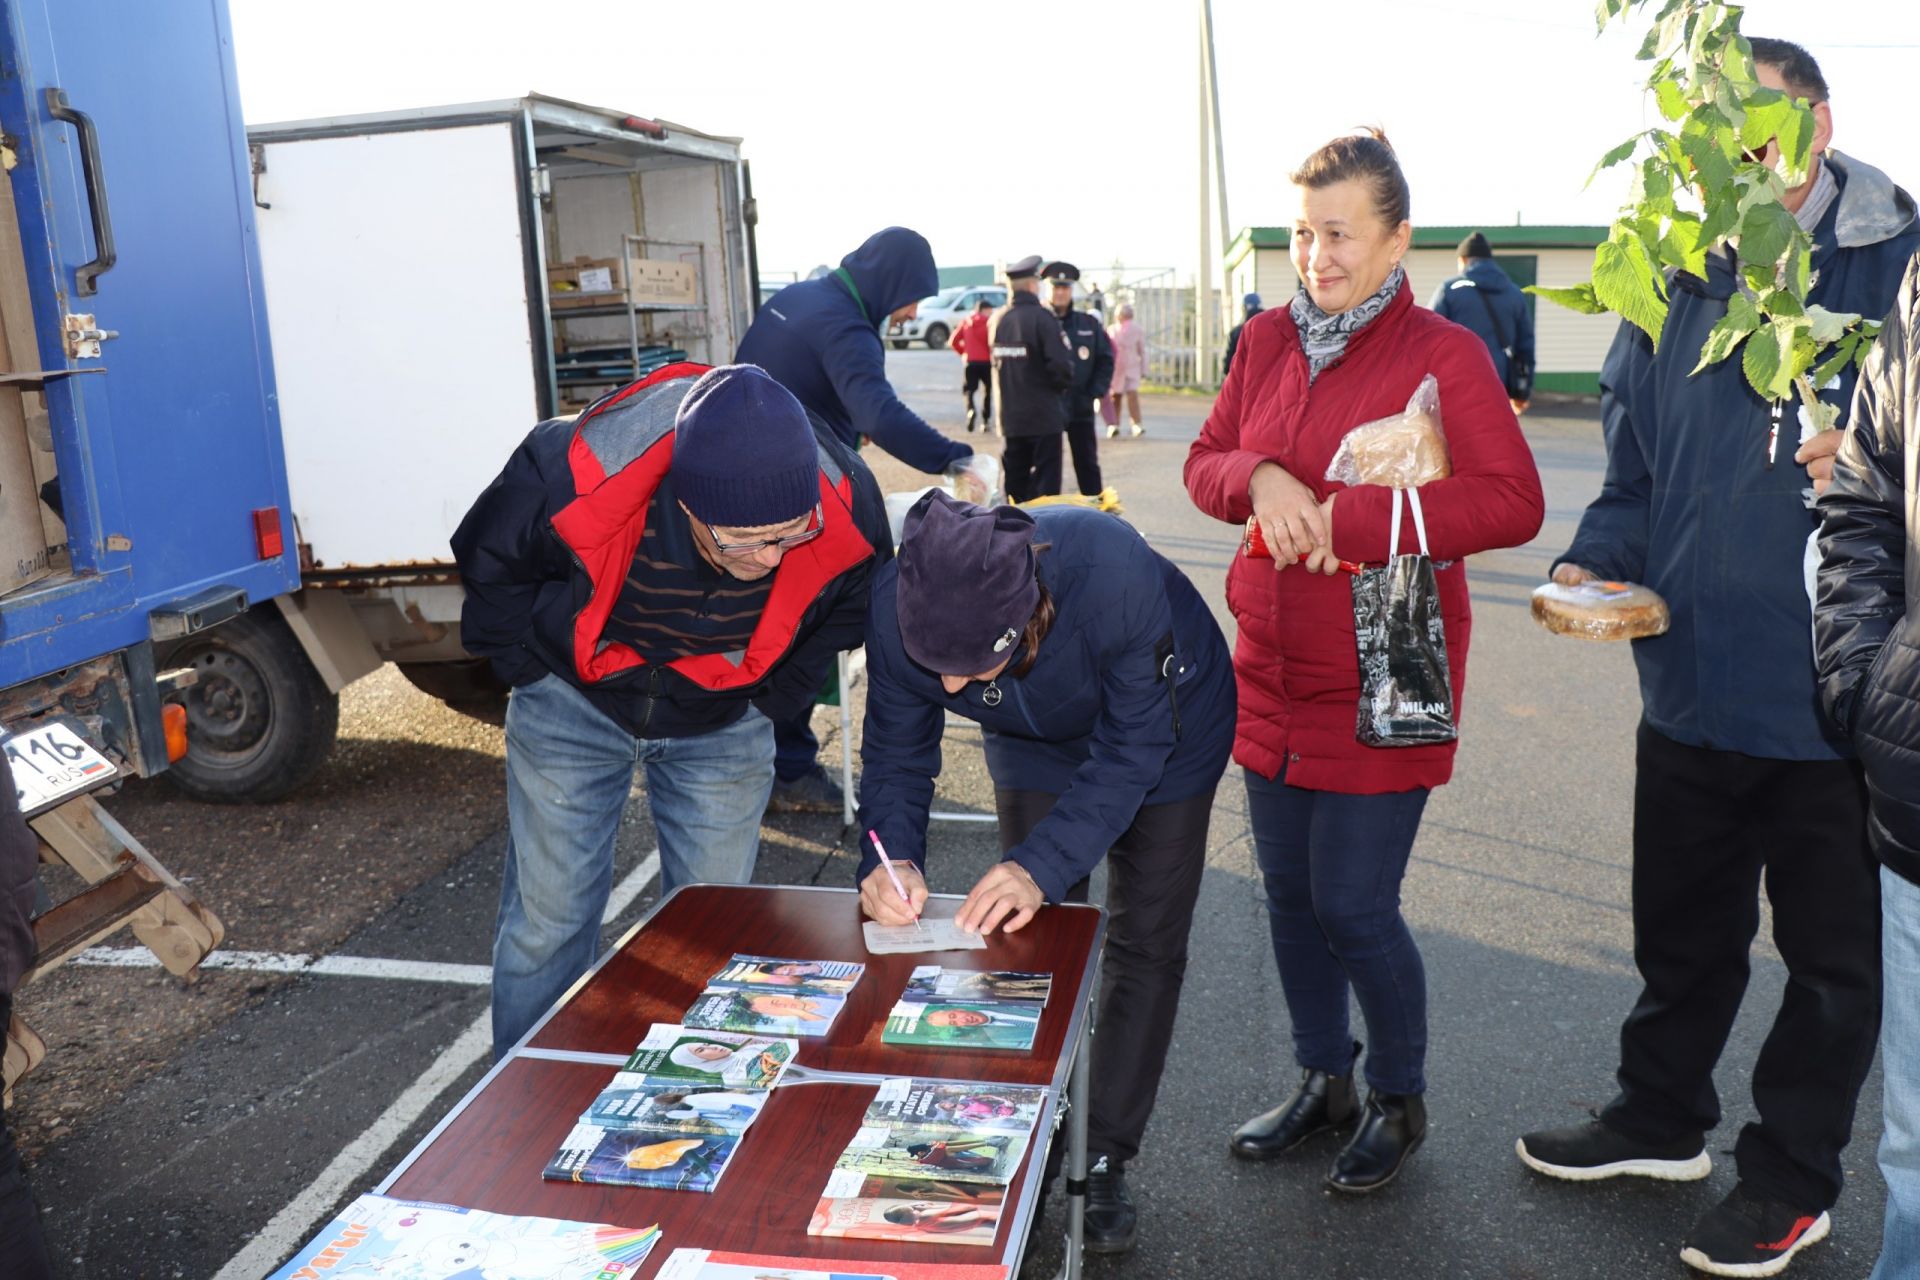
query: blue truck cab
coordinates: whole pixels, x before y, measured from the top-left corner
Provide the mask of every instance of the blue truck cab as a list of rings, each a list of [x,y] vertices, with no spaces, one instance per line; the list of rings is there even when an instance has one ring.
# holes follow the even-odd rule
[[[0,364],[0,457],[24,422],[41,447],[38,476],[25,485],[0,473],[0,508],[16,519],[33,505],[47,534],[38,567],[16,555],[13,570],[43,575],[0,596],[0,722],[15,739],[49,718],[63,719],[114,765],[113,776],[158,774],[169,766],[161,705],[169,696],[215,734],[238,700],[273,693],[208,660],[191,686],[178,677],[162,686],[169,653],[216,624],[300,585],[255,236],[252,179],[236,83],[230,27],[224,0],[155,4],[150,0],[0,1],[0,164],[7,169],[0,206]],[[17,784],[38,757],[10,751]]]

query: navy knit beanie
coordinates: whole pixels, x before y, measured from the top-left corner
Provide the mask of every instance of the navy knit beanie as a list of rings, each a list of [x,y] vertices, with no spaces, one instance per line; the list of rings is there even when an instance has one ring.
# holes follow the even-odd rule
[[[1037,529],[1032,515],[1011,506],[982,507],[957,500],[935,489],[918,501],[906,516],[897,560],[896,611],[903,646],[914,663],[941,676],[978,675],[1006,661],[1038,604],[1040,593],[1031,543]]]
[[[762,369],[744,364],[713,368],[699,378],[681,402],[676,421],[670,474],[678,497],[702,523],[730,528],[753,528],[784,524],[809,513],[819,500],[820,471],[815,434],[798,399]]]

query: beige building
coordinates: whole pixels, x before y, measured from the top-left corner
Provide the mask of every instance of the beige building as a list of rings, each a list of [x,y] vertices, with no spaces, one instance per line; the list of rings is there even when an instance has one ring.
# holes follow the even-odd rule
[[[1417,301],[1425,306],[1443,280],[1457,273],[1456,249],[1461,240],[1478,228],[1493,246],[1496,261],[1518,285],[1568,286],[1590,279],[1594,248],[1607,238],[1609,228],[1598,226],[1415,227],[1412,246],[1404,262]],[[1619,322],[1614,315],[1582,315],[1535,297],[1536,387],[1542,391],[1597,395],[1599,372]],[[1299,287],[1289,256],[1289,227],[1248,227],[1237,235],[1225,253],[1228,293],[1236,313],[1238,300],[1250,292],[1259,293],[1268,306],[1285,304]]]

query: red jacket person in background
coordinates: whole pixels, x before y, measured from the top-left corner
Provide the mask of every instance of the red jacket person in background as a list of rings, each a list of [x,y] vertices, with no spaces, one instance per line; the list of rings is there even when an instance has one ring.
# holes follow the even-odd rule
[[[966,426],[969,433],[975,430],[976,420],[983,426],[993,420],[991,342],[988,331],[989,318],[994,306],[989,300],[982,298],[971,316],[954,330],[948,345],[965,361],[963,396],[966,406]],[[983,407],[977,420],[974,402],[976,387],[984,390]]]

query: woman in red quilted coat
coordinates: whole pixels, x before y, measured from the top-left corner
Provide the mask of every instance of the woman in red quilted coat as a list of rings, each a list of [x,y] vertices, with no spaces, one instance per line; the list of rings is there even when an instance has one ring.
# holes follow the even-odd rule
[[[1330,141],[1291,175],[1301,202],[1292,235],[1292,259],[1304,285],[1290,306],[1265,311],[1247,323],[1229,376],[1185,466],[1186,487],[1201,510],[1236,525],[1256,516],[1273,559],[1236,557],[1227,582],[1228,603],[1239,625],[1235,664],[1240,699],[1234,757],[1244,767],[1256,850],[1268,898],[1270,925],[1302,1083],[1290,1099],[1237,1129],[1231,1148],[1246,1159],[1271,1159],[1320,1134],[1355,1128],[1326,1179],[1336,1191],[1371,1191],[1390,1182],[1425,1136],[1426,979],[1419,951],[1399,911],[1400,888],[1427,794],[1450,777],[1455,743],[1369,748],[1355,738],[1359,683],[1350,577],[1343,565],[1387,560],[1392,490],[1370,485],[1349,487],[1323,478],[1344,434],[1359,424],[1400,413],[1426,374],[1436,375],[1452,474],[1419,490],[1437,575],[1457,714],[1461,706],[1471,622],[1464,557],[1528,541],[1540,528],[1544,507],[1537,469],[1485,347],[1470,331],[1416,306],[1400,263],[1410,243],[1409,190],[1390,145],[1375,131]],[[1366,1022],[1366,1102],[1359,1104],[1352,1075],[1363,1051],[1348,1030],[1350,991]],[[1410,512],[1399,544],[1418,546]]]

